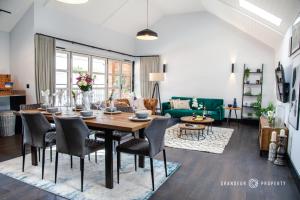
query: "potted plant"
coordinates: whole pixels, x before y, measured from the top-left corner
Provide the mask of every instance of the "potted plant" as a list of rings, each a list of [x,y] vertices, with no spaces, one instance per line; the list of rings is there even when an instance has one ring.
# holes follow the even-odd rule
[[[79,75],[80,76],[76,78],[77,82],[77,86],[78,86],[82,93],[82,100],[83,110],[90,110],[90,108],[89,95],[92,89],[94,81],[94,78],[90,77],[92,76],[86,73],[81,73],[80,71]]]
[[[247,83],[248,81],[248,79],[250,75],[250,69],[248,68],[247,67],[244,71],[244,77],[246,81]]]

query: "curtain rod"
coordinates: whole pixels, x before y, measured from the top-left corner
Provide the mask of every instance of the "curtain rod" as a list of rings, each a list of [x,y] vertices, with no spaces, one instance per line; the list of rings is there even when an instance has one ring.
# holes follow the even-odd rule
[[[88,47],[100,50],[109,52],[118,54],[131,57],[155,57],[160,55],[152,55],[138,56],[125,53],[117,51],[112,50],[99,47],[95,46],[82,43],[70,40],[65,39],[52,36],[40,33],[36,33],[36,35],[40,35],[53,38],[57,40],[74,44]]]

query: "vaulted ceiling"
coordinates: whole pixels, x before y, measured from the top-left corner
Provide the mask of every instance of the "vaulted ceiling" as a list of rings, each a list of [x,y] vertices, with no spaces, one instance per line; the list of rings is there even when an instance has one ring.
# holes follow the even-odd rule
[[[282,38],[287,29],[292,23],[296,16],[300,11],[300,0],[247,0],[250,2],[282,19],[281,26],[276,26],[244,9],[239,6],[239,0],[149,0],[149,6],[150,26],[157,22],[165,16],[172,15],[190,13],[194,12],[207,11],[213,14],[268,45],[274,48]],[[34,0],[40,2],[45,8],[57,10],[78,19],[85,20],[96,25],[104,27],[134,37],[137,31],[146,27],[146,0],[89,0],[87,4],[77,5],[64,4],[55,0]],[[0,8],[12,11],[12,16],[0,12],[0,30],[9,32],[33,1],[31,0],[0,0]]]

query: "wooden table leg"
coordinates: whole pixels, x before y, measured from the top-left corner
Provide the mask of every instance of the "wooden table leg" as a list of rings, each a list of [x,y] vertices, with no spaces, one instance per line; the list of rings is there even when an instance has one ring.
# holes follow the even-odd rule
[[[37,153],[37,149],[38,148],[31,146],[31,154],[32,164],[33,166],[37,166],[38,164]]]
[[[111,130],[106,130],[105,133],[105,170],[106,184],[106,188],[113,189],[113,138],[112,140],[113,131]]]
[[[144,159],[145,161],[144,156],[139,156],[139,163],[138,164],[140,168],[144,168]],[[144,129],[140,129],[139,132],[139,138],[144,139],[145,137],[144,133]]]

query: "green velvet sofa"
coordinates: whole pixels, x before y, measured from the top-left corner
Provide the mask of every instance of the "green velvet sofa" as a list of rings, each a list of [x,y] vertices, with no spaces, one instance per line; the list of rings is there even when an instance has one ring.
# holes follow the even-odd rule
[[[201,104],[205,106],[207,111],[207,114],[211,117],[216,120],[223,120],[224,118],[224,100],[222,99],[213,99],[201,98],[197,98],[198,105],[199,104]],[[185,116],[192,116],[194,112],[197,115],[201,115],[203,114],[203,110],[191,109],[171,109],[171,107],[170,102],[166,102],[162,103],[162,114],[164,115],[168,113],[169,114],[174,118],[179,118]],[[188,100],[190,100],[190,106],[192,109],[192,97],[181,97],[175,96],[171,98],[173,99]]]

